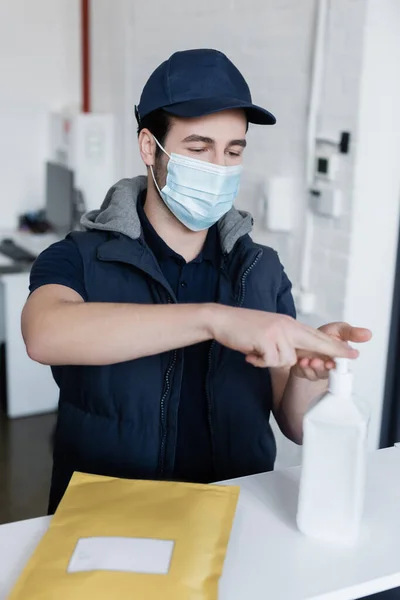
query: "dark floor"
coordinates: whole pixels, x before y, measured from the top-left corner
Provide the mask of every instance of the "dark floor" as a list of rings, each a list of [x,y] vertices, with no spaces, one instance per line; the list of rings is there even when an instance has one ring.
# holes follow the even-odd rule
[[[47,514],[47,507],[52,463],[51,450],[51,438],[56,419],[56,414],[41,415],[33,417],[8,420],[3,410],[0,410],[0,524],[41,516]]]
[[[399,600],[400,598],[400,588],[396,588],[396,589],[391,590],[370,596],[359,600]]]

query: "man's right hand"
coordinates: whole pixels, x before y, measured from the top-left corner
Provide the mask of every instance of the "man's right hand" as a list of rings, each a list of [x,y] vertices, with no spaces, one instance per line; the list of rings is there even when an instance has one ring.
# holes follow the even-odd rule
[[[344,342],[334,339],[320,331],[303,324],[288,316],[279,314],[239,308],[232,308],[214,304],[213,316],[210,329],[211,337],[226,347],[243,353],[246,357],[247,362],[257,367],[290,367],[296,364],[299,358],[308,357],[334,357],[357,358],[358,352]]]
[[[187,304],[155,305],[84,302],[77,292],[62,285],[46,285],[31,293],[22,314],[22,329],[29,357],[41,363],[51,365],[96,365],[113,364],[157,354],[213,339],[228,347],[244,354],[247,361],[257,367],[286,367],[294,365],[298,358],[325,357],[343,357],[356,358],[358,353],[343,342],[300,323],[284,315],[240,308],[232,308],[217,304]]]

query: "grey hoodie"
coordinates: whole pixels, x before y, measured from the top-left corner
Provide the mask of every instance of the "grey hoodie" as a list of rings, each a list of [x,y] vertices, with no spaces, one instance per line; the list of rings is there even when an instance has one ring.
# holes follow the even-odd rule
[[[132,179],[122,179],[110,189],[99,210],[93,210],[85,214],[81,220],[81,225],[87,230],[111,231],[121,233],[133,239],[139,239],[141,232],[141,226],[137,210],[137,204],[139,196],[147,187],[147,177],[139,176]],[[218,223],[222,250],[225,253],[230,253],[238,239],[252,231],[253,220],[250,214],[232,208]]]

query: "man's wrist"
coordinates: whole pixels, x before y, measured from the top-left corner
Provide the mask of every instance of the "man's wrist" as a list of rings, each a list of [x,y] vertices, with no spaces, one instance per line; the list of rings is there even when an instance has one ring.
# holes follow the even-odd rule
[[[208,340],[212,340],[217,339],[218,335],[218,331],[220,331],[222,322],[226,314],[228,307],[217,303],[207,303],[200,305],[202,324],[203,329]]]

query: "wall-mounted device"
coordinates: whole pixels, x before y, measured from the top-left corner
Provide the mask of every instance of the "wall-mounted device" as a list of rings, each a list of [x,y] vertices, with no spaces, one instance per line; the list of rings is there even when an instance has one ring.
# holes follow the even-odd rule
[[[316,136],[317,143],[324,144],[332,146],[335,150],[341,154],[348,154],[350,151],[351,136],[350,132],[346,131],[341,131],[339,140],[333,137],[327,136]]]
[[[109,188],[115,183],[116,177],[115,152],[115,129],[114,116],[110,114],[82,113],[76,114],[53,113],[50,117],[51,128],[50,147],[50,160],[66,167],[74,172],[76,188],[82,192],[88,210],[99,208]]]
[[[328,218],[339,219],[343,214],[343,194],[340,190],[330,185],[318,184],[311,192],[313,199],[313,206],[314,212]]]
[[[46,163],[46,206],[45,211],[46,215],[46,219],[53,231],[61,235],[65,235],[73,229],[74,209],[74,172],[65,166],[55,163]]]
[[[74,183],[74,172],[65,166],[56,163],[48,162],[46,165],[46,198],[45,217],[47,222],[53,231],[59,235],[64,235],[79,227],[80,219],[85,210],[85,205],[83,195],[81,191],[76,189]]]
[[[316,158],[315,173],[315,177],[320,180],[334,182],[337,178],[339,167],[339,158],[337,154],[326,152],[317,149]]]
[[[264,185],[264,191],[262,201],[262,224],[264,230],[282,233],[286,233],[292,231],[294,226],[294,203],[295,195],[293,178],[288,177],[276,176],[268,179]]]
[[[343,214],[343,195],[339,185],[339,173],[342,157],[340,150],[341,144],[347,153],[350,140],[350,134],[346,132],[342,132],[340,142],[326,138],[318,137],[315,152],[314,182],[310,191],[312,199],[312,208],[313,212],[328,218],[339,219]]]

